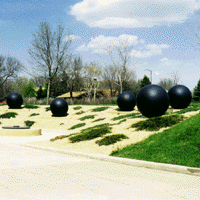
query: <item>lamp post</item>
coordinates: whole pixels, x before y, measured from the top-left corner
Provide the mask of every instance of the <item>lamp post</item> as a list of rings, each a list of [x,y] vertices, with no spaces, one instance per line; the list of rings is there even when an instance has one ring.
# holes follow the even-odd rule
[[[152,83],[152,70],[145,69],[144,72],[146,70],[150,71],[151,79],[151,85]]]

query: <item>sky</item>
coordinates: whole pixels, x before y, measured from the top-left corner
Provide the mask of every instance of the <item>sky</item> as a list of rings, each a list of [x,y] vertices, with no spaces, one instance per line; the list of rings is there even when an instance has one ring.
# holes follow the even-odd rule
[[[150,78],[150,69],[152,72],[152,84],[157,84],[162,78],[172,78],[175,73],[180,78],[179,83],[187,87],[192,91],[197,84],[200,77],[200,53],[196,45],[194,37],[188,26],[192,26],[197,33],[200,18],[198,16],[200,13],[200,0],[194,0],[114,0],[64,0],[57,1],[49,0],[1,0],[0,15],[0,55],[16,57],[31,74],[31,60],[28,51],[31,47],[31,43],[33,40],[33,35],[38,29],[39,22],[45,21],[51,24],[54,29],[59,21],[62,21],[65,27],[66,32],[70,35],[72,42],[70,48],[74,54],[82,57],[84,64],[93,61],[101,64],[103,69],[105,64],[113,64],[105,49],[108,45],[119,46],[122,41],[127,41],[131,48],[130,55],[132,59],[128,65],[128,69],[133,70],[137,80],[143,78],[145,74]],[[20,77],[32,78],[31,76],[24,73],[19,73]],[[120,62],[119,57],[115,56],[116,62]]]

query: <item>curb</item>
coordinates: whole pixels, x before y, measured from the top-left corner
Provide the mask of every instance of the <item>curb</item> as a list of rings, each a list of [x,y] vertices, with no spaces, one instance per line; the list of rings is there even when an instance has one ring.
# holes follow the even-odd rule
[[[45,150],[57,153],[68,154],[68,155],[79,156],[94,159],[111,162],[123,164],[130,165],[138,167],[143,167],[158,170],[168,171],[178,173],[188,174],[191,175],[200,176],[200,168],[190,167],[177,165],[160,163],[153,162],[140,160],[124,158],[117,157],[104,155],[100,154],[91,154],[79,152],[64,150],[62,150],[57,148],[38,146],[40,145],[24,144],[20,144],[18,145],[23,146],[37,149],[41,150]]]

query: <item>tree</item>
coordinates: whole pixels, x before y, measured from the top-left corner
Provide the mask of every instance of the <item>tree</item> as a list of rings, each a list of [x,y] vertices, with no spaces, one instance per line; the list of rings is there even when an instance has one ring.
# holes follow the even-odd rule
[[[97,82],[93,79],[98,78],[98,80],[101,74],[102,74],[100,66],[96,63],[94,62],[90,62],[90,63],[85,65],[84,68],[85,78],[84,76],[85,82],[85,84],[88,90],[88,99],[89,101],[92,97],[91,94],[92,88],[97,88],[98,86],[98,82]],[[94,99],[95,97],[96,93],[95,95],[94,93]]]
[[[27,85],[23,87],[22,97],[24,98],[29,97],[27,98],[36,97],[36,95],[37,95],[35,90],[34,89],[35,86],[33,82],[32,83],[31,79]]]
[[[37,94],[36,98],[40,100],[41,99],[46,97],[46,95],[42,88],[42,86],[40,86],[38,91],[35,93]]]
[[[83,85],[83,78],[81,78],[81,75],[80,75],[83,68],[82,60],[80,56],[78,57],[72,58],[72,54],[68,60],[63,63],[65,63],[62,67],[62,71],[63,73],[62,77],[66,79],[67,76],[67,83],[68,89],[70,92],[70,98],[72,98],[73,91],[79,91],[80,89]]]
[[[29,80],[33,81],[33,83],[34,83],[36,87],[40,87],[40,86],[44,87],[45,83],[45,82],[47,79],[46,78],[42,76],[37,76],[39,77],[35,77]]]
[[[3,88],[5,83],[7,82],[8,78],[13,77],[11,78],[16,78],[18,77],[16,73],[23,69],[24,67],[16,58],[12,57],[6,57],[1,55],[0,58],[0,88],[1,92],[0,95],[3,96],[4,96],[4,88]]]
[[[28,82],[28,78],[22,77],[18,77],[20,78],[17,78],[12,86],[12,91],[14,92],[18,92],[16,93],[22,94],[23,93],[23,89],[26,85],[27,87]]]
[[[197,85],[194,89],[192,96],[192,99],[195,101],[200,101],[200,80],[199,80]]]
[[[48,79],[47,99],[46,104],[48,104],[49,95],[51,82],[54,77],[58,71],[62,66],[67,56],[67,51],[71,43],[71,39],[69,35],[68,34],[68,39],[64,39],[64,28],[62,24],[63,23],[59,23],[55,32],[52,31],[52,28],[49,23],[45,22],[41,22],[38,27],[38,30],[33,36],[32,48],[29,49],[29,53],[31,58],[36,62],[38,68],[43,70],[42,71],[45,75],[46,76],[46,71],[48,71],[48,75],[47,79]]]
[[[113,91],[116,85],[115,83],[117,76],[117,68],[110,65],[106,68],[104,68],[104,72],[102,76],[105,82],[105,85],[109,85],[108,86],[110,89],[110,94],[112,98],[113,96]]]
[[[114,83],[120,87],[120,93],[124,92],[123,91],[123,85],[125,84],[125,80],[128,81],[128,80],[132,75],[133,77],[133,73],[127,70],[127,65],[130,60],[131,56],[132,58],[136,58],[131,52],[133,48],[133,45],[129,45],[129,43],[128,38],[122,41],[119,40],[117,45],[107,45],[109,46],[105,48],[106,51],[109,55],[113,64],[116,68],[118,75],[118,80]],[[117,55],[118,55],[120,59],[118,60],[115,58],[118,57],[113,55],[114,50],[117,50]],[[104,63],[107,68],[107,65],[104,61]],[[134,67],[134,64],[133,65]]]
[[[173,71],[174,74],[172,76],[173,86],[177,85],[180,79],[178,76],[177,72],[178,72],[177,70],[176,75]]]
[[[174,83],[172,79],[171,79],[163,78],[165,79],[160,79],[160,82],[157,84],[162,87],[166,90],[168,91],[168,90],[174,86]]]
[[[140,84],[140,88],[142,88],[147,85],[151,84],[151,83],[148,77],[145,75],[143,79],[141,80]]]

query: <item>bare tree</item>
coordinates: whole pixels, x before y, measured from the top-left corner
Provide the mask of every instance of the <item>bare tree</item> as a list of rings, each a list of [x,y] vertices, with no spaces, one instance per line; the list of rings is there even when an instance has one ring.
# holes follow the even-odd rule
[[[16,58],[12,57],[8,57],[0,56],[0,87],[2,91],[1,92],[2,97],[4,95],[4,91],[3,87],[6,82],[9,79],[7,78],[13,77],[11,78],[16,78],[18,77],[16,73],[22,70],[24,67]]]
[[[159,83],[157,84],[162,87],[166,90],[168,91],[168,90],[174,86],[174,81],[173,80],[169,78],[170,79],[165,78],[164,79],[160,79]]]
[[[59,23],[55,32],[52,31],[52,28],[49,23],[45,22],[41,22],[39,25],[38,30],[33,36],[34,39],[32,43],[32,48],[29,49],[29,53],[31,57],[36,63],[38,68],[43,70],[42,71],[45,75],[46,76],[46,71],[48,71],[48,75],[47,79],[48,79],[47,99],[46,104],[48,104],[49,95],[50,91],[50,87],[51,81],[60,68],[63,64],[67,56],[67,51],[71,42],[70,36],[68,34],[68,39],[64,41],[64,29],[63,24]]]
[[[133,47],[128,45],[129,43],[128,39],[127,39],[123,41],[119,41],[119,45],[116,47],[110,45],[106,48],[105,49],[109,55],[113,64],[117,71],[118,75],[118,81],[115,81],[115,84],[119,86],[120,86],[120,93],[124,92],[123,91],[123,86],[125,83],[133,74],[130,70],[127,70],[127,65],[130,60],[130,58],[136,58],[136,56],[132,55],[131,52]],[[114,55],[113,55],[115,48],[117,51],[117,53],[119,57],[119,59],[118,61]],[[107,64],[104,61],[105,66],[108,68]],[[132,63],[132,66],[136,65]]]
[[[74,97],[73,96],[73,91],[81,90],[80,89],[80,88],[83,82],[83,80],[80,75],[83,68],[82,60],[80,56],[78,57],[74,57],[74,59],[72,55],[70,55],[70,57],[66,60],[62,66],[62,72],[64,72],[69,77],[68,82],[68,86],[70,93],[70,98]]]
[[[88,100],[90,100],[91,96],[92,87],[93,88],[97,88],[99,86],[98,81],[96,83],[95,78],[101,79],[100,78],[101,74],[102,74],[100,66],[96,63],[94,62],[90,62],[90,63],[85,65],[83,70],[85,74],[84,78],[85,80],[86,87],[88,88]],[[94,99],[95,97],[96,93],[95,95],[94,93]]]
[[[33,82],[36,86],[37,87],[43,86],[42,87],[46,84],[45,83],[46,78],[42,76],[38,76],[36,77],[35,77],[29,80],[32,80]]]
[[[176,75],[173,71],[174,74],[172,76],[173,86],[177,85],[179,82],[180,78],[177,73],[178,72],[177,70]]]

